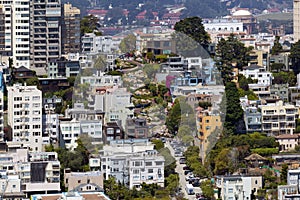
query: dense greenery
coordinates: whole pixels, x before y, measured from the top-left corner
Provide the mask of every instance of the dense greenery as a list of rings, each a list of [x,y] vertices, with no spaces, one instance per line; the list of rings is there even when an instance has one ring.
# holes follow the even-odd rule
[[[278,36],[276,36],[274,42],[274,44],[271,50],[271,54],[274,55],[275,55],[279,54],[282,50],[283,48],[279,41],[280,39],[280,37]]]
[[[239,92],[237,88],[235,83],[231,82],[228,82],[225,87],[225,95],[223,95],[222,103],[221,104],[221,109],[224,116],[225,113],[224,130],[224,134],[227,135],[236,134],[240,133],[245,130],[245,125],[243,117],[243,111],[240,104],[240,99]]]
[[[136,49],[136,36],[132,34],[130,34],[125,37],[124,37],[119,46],[120,49],[122,53],[127,53]]]
[[[135,189],[129,190],[126,186],[119,182],[116,182],[116,180],[114,177],[110,177],[109,179],[104,181],[104,190],[105,194],[109,196],[112,199],[129,200],[150,199],[158,199],[167,200],[169,199],[169,195],[168,191],[163,188],[160,187],[156,184],[148,184],[143,183],[142,186],[141,190],[139,190],[139,191]]]
[[[250,78],[247,78],[241,74],[239,74],[238,77],[238,84],[239,88],[238,89],[239,95],[240,97],[244,97],[246,94],[249,100],[258,100],[258,98],[256,94],[251,90],[249,88],[249,84],[257,83],[257,80],[253,80],[249,77]]]
[[[273,84],[284,84],[288,83],[290,87],[291,86],[295,86],[297,81],[297,79],[294,72],[292,71],[287,72],[281,71],[282,72],[274,73],[273,74],[274,79],[272,81]]]
[[[163,188],[155,184],[147,184],[143,183],[141,188],[139,191],[134,188],[134,189],[129,190],[123,183],[117,182],[113,176],[109,179],[104,181],[104,190],[107,195],[112,199],[120,199],[129,200],[136,199],[134,200],[145,199],[150,199],[148,200],[157,199],[168,200],[170,195],[173,196],[175,195],[179,185],[179,176],[175,173],[176,161],[171,155],[167,148],[164,148],[164,145],[162,141],[157,139],[152,141],[155,145],[155,149],[160,152],[160,154],[164,156],[166,161],[165,170],[165,187]]]
[[[285,64],[281,63],[274,63],[270,64],[270,70],[273,72],[277,72],[277,73],[281,71],[286,67]]]
[[[195,175],[200,177],[203,178],[208,177],[208,172],[204,166],[203,167],[202,162],[200,158],[199,159],[199,154],[200,150],[198,146],[189,146],[187,150],[184,154],[184,155],[186,159],[186,163],[188,167],[192,170]]]
[[[88,171],[89,169],[88,162],[89,164],[89,155],[90,153],[84,145],[80,139],[78,139],[77,142],[77,147],[72,151],[65,148],[61,148],[61,147],[56,148],[55,149],[53,145],[46,146],[45,151],[50,152],[54,151],[57,152],[59,161],[60,161],[62,170],[63,169],[70,168],[72,172],[73,171]]]
[[[185,34],[190,37],[196,42],[202,46],[203,46],[206,50],[210,41],[210,37],[207,32],[206,32],[202,23],[202,19],[198,17],[189,17],[191,18],[186,18],[176,23],[174,27],[175,31]]]
[[[226,40],[222,38],[218,43],[216,49],[216,54],[214,59],[216,63],[216,65],[221,74],[224,84],[231,81],[233,78],[232,70],[235,66],[239,69],[240,69],[244,66],[246,66],[249,59],[249,55],[251,50],[252,50],[252,47],[245,47],[243,43],[238,40],[232,33],[228,38],[227,40]]]
[[[99,21],[97,17],[92,15],[87,15],[89,16],[85,16],[82,18],[80,23],[81,35],[84,35],[86,33],[93,33],[93,32],[97,35],[101,35],[101,32],[99,32],[98,28],[100,28],[100,26]]]
[[[300,72],[300,40],[293,44],[293,46],[291,48],[290,52],[290,56],[289,56],[291,60],[292,64],[292,68],[296,75],[297,74]]]
[[[210,152],[207,157],[206,162],[206,167],[210,168],[216,174],[234,173],[239,167],[245,167],[245,163],[244,158],[248,156],[256,150],[263,149],[277,149],[278,153],[278,144],[273,137],[269,137],[264,134],[258,132],[250,134],[232,135],[224,137],[225,136],[221,136],[214,148]]]
[[[213,185],[210,180],[205,180],[207,181],[202,182],[200,186],[202,190],[203,196],[207,198],[209,200],[214,199],[214,190]]]
[[[166,121],[166,125],[168,129],[171,134],[175,135],[178,133],[179,129],[180,126],[184,126],[185,125],[190,127],[191,131],[191,132],[195,131],[196,125],[195,118],[195,114],[193,108],[188,104],[186,102],[184,97],[180,97],[180,98],[175,99],[174,103],[172,107],[168,112],[168,115]]]

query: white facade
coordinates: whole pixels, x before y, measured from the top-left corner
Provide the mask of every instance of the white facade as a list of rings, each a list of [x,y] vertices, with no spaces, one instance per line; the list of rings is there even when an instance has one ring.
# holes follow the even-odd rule
[[[213,20],[208,22],[204,22],[203,25],[206,31],[210,33],[221,32],[243,32],[243,23],[237,20],[218,19],[215,19]]]
[[[70,120],[72,121],[60,121],[60,127],[61,139],[62,139],[64,143],[66,148],[69,149],[74,150],[77,146],[76,140],[77,140],[80,134],[80,122],[75,120]],[[60,142],[62,142],[61,140]]]
[[[34,152],[30,153],[25,149],[18,149],[13,153],[0,154],[0,170],[6,171],[7,175],[16,175],[20,179],[21,191],[25,193],[30,192],[39,192],[56,191],[60,191],[60,163],[56,152]],[[13,189],[18,189],[19,180],[12,177],[13,181],[16,185]],[[36,171],[38,168],[40,176],[35,176],[37,175]],[[9,184],[6,186],[9,187]]]
[[[163,156],[159,156],[157,151],[153,149],[153,151],[144,152],[138,156],[133,156],[128,160],[129,164],[129,187],[130,189],[135,188],[140,188],[142,183],[151,184],[155,184],[155,183],[162,187],[164,187],[164,163],[165,161]]]
[[[19,141],[24,143],[24,147],[28,147],[31,151],[42,151],[42,92],[36,88],[38,86],[27,86],[15,85],[7,88],[8,92],[8,125],[10,125],[12,129],[12,135],[13,141]]]
[[[102,131],[102,122],[99,120],[81,120],[79,121],[75,119],[74,119],[70,121],[60,121],[60,132],[64,143],[66,147],[67,148],[73,150],[77,147],[77,143],[76,142],[80,134],[86,134],[92,138],[94,143],[102,143],[102,136],[103,138]]]
[[[130,189],[134,188],[140,188],[142,183],[151,184],[156,183],[164,188],[164,163],[165,161],[163,156],[160,156],[156,150],[154,150],[154,145],[147,140],[143,139],[136,139],[132,141],[121,140],[112,142],[110,146],[104,146],[103,150],[100,152],[101,162],[101,171],[105,174],[104,179],[107,179],[111,176],[115,176],[117,180],[127,185]]]
[[[99,110],[101,110],[105,112],[105,122],[110,122],[122,120],[121,121],[123,129],[125,126],[126,120],[128,117],[132,118],[134,114],[133,109],[132,110],[133,105],[131,102],[131,93],[126,90],[126,88],[114,88],[110,90],[108,90],[103,94],[95,95],[95,104],[94,109]]]
[[[287,185],[294,185],[298,186],[298,192],[300,188],[299,182],[300,180],[300,169],[290,169],[292,170],[288,170],[287,177]]]
[[[262,176],[242,176],[236,175],[238,176],[225,176],[217,177],[216,185],[221,191],[220,198],[225,200],[246,199],[251,199],[252,190],[253,192],[254,190],[254,195],[256,195],[258,190],[262,188]]]
[[[294,41],[297,42],[300,38],[300,0],[294,0],[293,3],[294,1],[293,7],[294,5],[293,12],[293,22],[294,26],[293,24],[294,36]]]
[[[43,144],[50,144],[50,143],[54,144],[58,142],[59,138],[59,115],[55,113],[47,113],[43,115]]]
[[[4,60],[9,60],[4,57],[12,57],[14,66],[16,67],[25,66],[26,68],[30,68],[30,0],[8,1],[0,0],[0,5],[3,5],[3,9],[5,14],[5,24],[0,25],[5,27],[5,49],[6,55],[3,54]]]
[[[187,61],[188,66],[188,70],[201,70],[202,68],[202,58],[200,57],[189,57],[184,59]]]
[[[90,87],[109,87],[116,86],[121,86],[123,82],[122,81],[121,76],[119,76],[105,75],[105,73],[100,71],[96,71],[98,72],[92,76],[81,76],[81,84],[89,84]]]
[[[121,40],[117,38],[113,38],[112,36],[97,36],[93,33],[87,33],[82,37],[81,42],[82,40],[82,53],[101,53],[99,52],[107,53],[111,53],[117,51],[119,47]]]
[[[271,85],[273,77],[271,72],[266,71],[265,67],[261,67],[257,66],[258,67],[252,67],[250,66],[240,72],[239,73],[243,75],[247,78],[249,78],[249,77],[254,80],[258,80],[257,84],[262,85]]]

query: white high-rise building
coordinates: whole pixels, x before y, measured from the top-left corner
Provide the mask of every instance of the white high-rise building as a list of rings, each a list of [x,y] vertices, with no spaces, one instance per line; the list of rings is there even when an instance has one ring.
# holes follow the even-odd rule
[[[30,0],[20,0],[16,1],[8,0],[0,0],[0,5],[2,5],[3,19],[4,23],[1,23],[0,26],[4,27],[4,49],[1,50],[2,54],[2,60],[8,62],[8,58],[12,56],[14,66],[17,67],[24,66],[28,68],[30,67],[30,43],[29,45],[30,39]]]
[[[0,40],[0,46],[4,49],[0,49],[0,53],[2,54],[1,60],[8,63],[8,58],[12,57],[14,67],[20,67],[22,66],[36,70],[37,74],[46,74],[47,63],[58,59],[61,55],[61,4],[60,0],[15,0],[0,0],[0,31],[3,36]]]
[[[12,129],[12,135],[13,141],[18,141],[22,142],[23,146],[28,148],[32,151],[42,151],[42,92],[35,86],[23,86],[14,84],[16,85],[7,88],[8,92],[8,124]]]
[[[294,2],[293,7],[294,5],[293,12],[293,21],[294,37],[294,41],[297,42],[300,38],[300,0],[294,0]]]
[[[4,108],[4,81],[3,74],[0,70],[0,141],[3,141],[4,139],[4,112],[3,114]]]

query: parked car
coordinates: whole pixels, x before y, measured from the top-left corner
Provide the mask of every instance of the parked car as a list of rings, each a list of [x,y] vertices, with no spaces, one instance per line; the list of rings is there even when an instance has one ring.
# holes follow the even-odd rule
[[[183,153],[180,151],[175,151],[174,155],[176,156],[174,157],[179,157],[183,156]]]
[[[180,164],[186,164],[186,159],[184,158],[180,158],[179,161]]]
[[[185,165],[184,167],[183,165],[183,170],[190,170],[190,168],[189,167]]]
[[[185,170],[184,173],[184,175],[189,175],[187,174],[191,173],[191,170]]]

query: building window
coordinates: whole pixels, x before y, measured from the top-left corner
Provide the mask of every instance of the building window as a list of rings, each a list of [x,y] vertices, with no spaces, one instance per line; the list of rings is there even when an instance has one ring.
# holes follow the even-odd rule
[[[148,173],[153,173],[153,169],[148,169]]]
[[[148,166],[152,166],[152,162],[146,162],[145,165]]]

